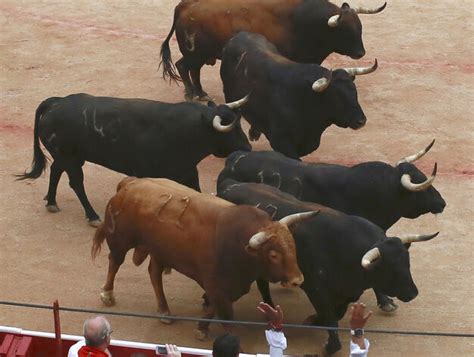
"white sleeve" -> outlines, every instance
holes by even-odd
[[[270,357],[281,357],[283,356],[283,352],[287,347],[287,341],[285,336],[283,332],[279,331],[269,330],[265,330],[265,333],[267,341],[270,347],[270,349],[269,353]]]
[[[351,341],[350,342],[350,357],[367,357],[370,345],[368,339],[364,339],[365,349],[361,349],[359,345]]]

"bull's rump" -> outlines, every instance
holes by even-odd
[[[124,183],[119,184],[120,189],[110,201],[106,213],[106,227],[111,234],[107,239],[109,247],[114,244],[114,240],[119,239],[132,240],[131,247],[142,246],[159,261],[162,265],[173,268],[198,281],[203,269],[210,268],[209,263],[213,254],[216,224],[220,213],[227,208],[235,205],[224,200],[211,195],[200,193],[187,187],[166,179],[137,179],[131,180],[127,178]]]
[[[74,94],[63,98],[57,98],[43,114],[39,122],[39,136],[43,144],[55,158],[61,155],[73,155],[79,159],[95,163],[128,175],[143,176],[152,176],[152,172],[159,172],[161,176],[175,177],[182,174],[175,169],[176,165],[169,165],[167,152],[174,152],[179,155],[179,147],[185,139],[186,133],[192,132],[196,127],[202,125],[201,113],[202,109],[197,104],[191,103],[172,104],[143,99],[133,99],[106,97],[97,97],[85,94]]]

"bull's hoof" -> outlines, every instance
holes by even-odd
[[[110,307],[115,305],[115,299],[113,291],[102,291],[104,292],[100,293],[100,298],[103,304],[106,306]]]
[[[97,227],[103,222],[99,219],[95,219],[91,220],[88,220],[88,224],[92,227],[98,228]]]
[[[52,213],[56,213],[60,211],[59,207],[56,205],[46,205],[46,208],[48,212]]]
[[[205,341],[207,339],[208,335],[208,331],[207,330],[203,330],[197,329],[195,331],[195,337],[200,341]]]
[[[168,325],[172,325],[170,324],[174,323],[174,320],[172,320],[164,317],[159,319],[161,323]],[[170,315],[169,311],[167,312],[161,313],[159,312],[160,315],[164,316],[168,316]]]
[[[171,274],[172,270],[173,269],[169,267],[165,267],[163,270],[163,273],[166,274]]]
[[[398,308],[398,307],[399,306],[392,301],[382,304],[378,305],[381,310],[387,313],[391,313],[395,312]]]
[[[214,98],[213,98],[206,93],[202,93],[194,98],[195,101],[205,102],[214,101]]]
[[[338,340],[339,341],[330,342],[326,343],[325,348],[326,355],[330,356],[339,351],[342,347],[340,341]]]
[[[184,98],[186,102],[193,102],[195,97],[193,93],[187,93],[185,92]]]

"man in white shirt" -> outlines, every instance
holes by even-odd
[[[84,340],[81,340],[71,346],[68,352],[68,357],[76,357],[80,356],[79,351],[81,350],[90,349],[90,355],[95,356],[112,356],[107,348],[110,344],[111,324],[102,316],[98,316],[94,318],[88,319],[84,322],[83,332]]]

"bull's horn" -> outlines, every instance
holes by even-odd
[[[425,190],[430,187],[435,179],[437,171],[437,163],[435,163],[433,171],[431,175],[428,179],[423,182],[418,184],[411,182],[411,175],[407,174],[402,175],[401,179],[401,183],[403,187],[410,191],[416,192]]]
[[[232,102],[224,104],[231,109],[236,109],[240,107],[246,103],[248,102],[250,95],[251,94],[247,94],[245,97],[239,100]]]
[[[312,86],[312,90],[318,93],[322,92],[327,89],[331,81],[331,78],[332,74],[330,74],[329,78],[324,77],[320,78],[313,83]]]
[[[235,119],[231,124],[227,125],[222,125],[222,118],[218,115],[216,115],[213,120],[213,125],[214,129],[220,132],[225,132],[223,133],[229,132],[234,128],[236,121]]]
[[[250,238],[249,242],[249,246],[254,249],[259,249],[257,248],[271,237],[271,236],[264,232],[258,232]]]
[[[414,234],[406,234],[399,237],[403,244],[408,244],[416,242],[421,242],[430,240],[436,237],[441,232],[436,232],[436,233],[428,235]]]
[[[411,163],[421,158],[422,157],[431,149],[435,142],[435,139],[433,139],[431,143],[424,149],[415,154],[403,158],[397,162],[396,166],[400,165],[402,163]]]
[[[387,2],[386,1],[383,5],[377,8],[359,7],[357,7],[353,8],[356,13],[361,14],[375,14],[380,12],[384,10],[387,4]]]
[[[380,257],[381,255],[380,250],[376,247],[375,247],[366,252],[362,258],[361,263],[361,264],[364,269],[368,269],[374,261]]]
[[[292,214],[285,217],[279,220],[279,222],[288,226],[292,225],[293,224],[298,223],[304,220],[312,217],[318,214],[320,210],[316,210],[316,211],[305,212]]]
[[[364,67],[359,67],[341,68],[344,70],[350,75],[353,76],[368,74],[372,73],[373,72],[377,69],[378,65],[378,62],[376,58],[372,66]]]
[[[342,15],[340,14],[339,14],[331,16],[328,20],[328,26],[332,28],[337,27],[340,19]]]

